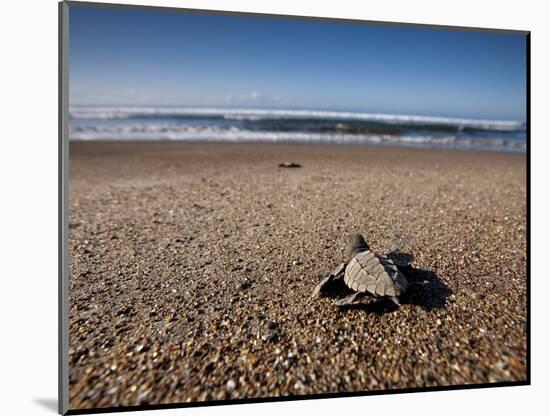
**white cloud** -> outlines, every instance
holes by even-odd
[[[254,90],[246,93],[240,93],[236,94],[232,93],[227,93],[225,96],[225,102],[229,104],[235,104],[258,103],[271,104],[275,103],[280,104],[289,102],[286,98],[278,96],[274,96],[262,93],[262,92]]]

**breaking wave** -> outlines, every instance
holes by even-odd
[[[443,147],[525,151],[526,131],[524,123],[514,121],[470,119],[409,115],[396,115],[369,113],[294,110],[224,109],[173,108],[159,107],[70,107],[70,140],[195,140],[218,141],[281,141],[288,142],[321,143],[388,144],[411,146]]]

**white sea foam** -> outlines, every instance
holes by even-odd
[[[485,120],[415,115],[403,115],[372,113],[325,111],[257,109],[194,108],[142,107],[117,106],[119,107],[71,106],[69,110],[70,117],[77,119],[96,119],[100,120],[166,116],[219,116],[226,119],[243,120],[278,119],[295,119],[304,118],[342,120],[356,120],[378,122],[393,124],[417,124],[450,125],[499,131],[513,131],[523,129],[523,123],[518,121],[498,120]]]
[[[311,143],[364,144],[395,145],[424,147],[468,148],[514,151],[525,151],[525,143],[503,139],[477,139],[458,137],[452,135],[444,136],[432,136],[428,135],[420,136],[407,136],[384,134],[349,134],[298,132],[249,131],[236,128],[227,129],[211,126],[179,126],[142,124],[140,125],[116,126],[87,126],[72,128],[70,134],[71,140],[149,140],[208,141],[243,142],[288,142]]]
[[[225,141],[244,142],[251,141],[370,144],[433,147],[490,149],[497,150],[525,151],[525,128],[522,122],[495,120],[481,120],[424,116],[324,111],[199,108],[138,107],[124,106],[98,107],[94,106],[71,106],[70,111],[70,140],[160,140]],[[389,126],[371,126],[371,122],[381,123]]]

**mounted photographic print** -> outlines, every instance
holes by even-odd
[[[529,384],[528,164],[529,152],[529,32],[89,3],[60,2],[60,413],[78,413],[333,397],[464,388]]]

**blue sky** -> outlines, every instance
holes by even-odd
[[[170,12],[81,7],[72,5],[70,9],[70,104],[108,105],[159,105],[205,107],[274,108],[320,109],[525,120],[526,104],[525,36],[518,34],[475,33],[424,28],[296,20],[242,16],[213,16]]]

